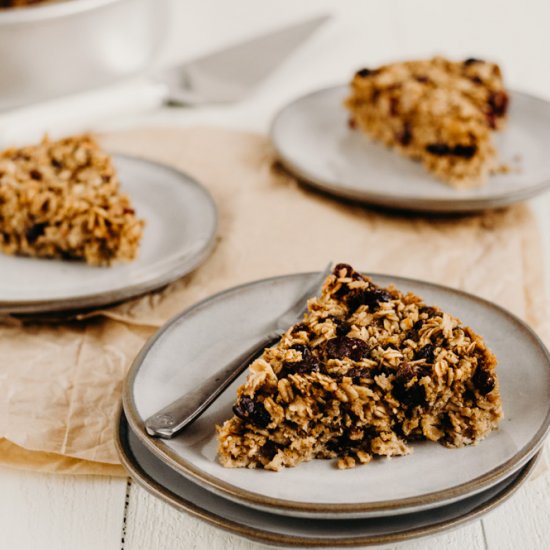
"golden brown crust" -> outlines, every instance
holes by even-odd
[[[425,167],[441,179],[457,187],[471,187],[481,185],[496,166],[496,153],[491,141],[491,131],[504,127],[508,103],[508,95],[504,88],[499,65],[475,59],[455,63],[439,56],[430,60],[412,61],[386,65],[374,70],[362,69],[356,73],[351,83],[351,93],[344,103],[351,115],[350,123],[369,135],[409,157],[421,160]]]
[[[278,344],[265,350],[262,356],[250,365],[248,379],[239,389],[233,417],[218,428],[220,462],[227,467],[257,467],[276,470],[316,458],[338,458],[337,467],[344,468],[367,463],[375,456],[403,455],[410,452],[409,440],[428,439],[452,447],[475,444],[496,427],[502,415],[499,391],[495,373],[496,360],[481,338],[457,319],[435,307],[427,307],[418,296],[391,288],[380,288],[345,264],[340,264],[327,279],[320,297],[311,299],[304,320],[287,331]]]
[[[109,265],[114,261],[135,259],[145,222],[137,219],[128,197],[120,191],[120,184],[112,160],[108,154],[102,151],[91,136],[84,135],[51,142],[46,137],[39,145],[5,150],[0,153],[0,249],[3,253],[54,258],[71,258],[82,259],[93,265]]]

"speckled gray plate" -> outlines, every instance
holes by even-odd
[[[539,448],[550,423],[550,359],[547,351],[535,334],[517,318],[495,305],[465,293],[437,285],[396,277],[373,275],[374,281],[385,286],[392,283],[404,291],[411,291],[423,297],[428,304],[436,304],[459,318],[483,336],[499,361],[498,369],[505,416],[498,431],[493,432],[477,446],[449,449],[431,442],[416,442],[413,454],[404,457],[375,460],[367,466],[343,471],[336,469],[332,460],[315,460],[277,473],[261,470],[223,468],[217,461],[215,426],[231,416],[237,386],[245,379],[245,372],[200,419],[172,440],[161,440],[148,437],[142,421],[193,387],[205,377],[212,375],[229,359],[238,355],[255,340],[261,327],[284,311],[303,291],[311,274],[298,274],[260,281],[228,290],[196,305],[165,325],[138,355],[125,381],[123,399],[125,412],[134,432],[157,457],[204,488],[251,507],[292,516],[339,518],[386,516],[425,510],[454,502],[494,485],[524,465]]]
[[[129,195],[139,218],[144,219],[146,224],[138,258],[132,262],[119,264],[109,267],[94,267],[83,262],[17,257],[0,254],[0,313],[37,313],[97,307],[116,302],[159,288],[190,272],[208,256],[213,246],[217,225],[217,215],[215,205],[208,191],[196,181],[185,174],[167,166],[142,159],[123,155],[114,155],[115,163],[120,177],[122,190]]]
[[[418,163],[394,153],[382,145],[371,140],[359,131],[349,129],[347,122],[349,116],[342,103],[348,91],[345,85],[313,92],[286,105],[276,116],[272,125],[271,137],[278,155],[284,165],[309,184],[332,194],[383,207],[430,212],[465,212],[500,207],[529,198],[547,189],[550,185],[550,157],[546,148],[550,140],[550,102],[519,92],[511,92],[509,119],[506,130],[493,134],[500,160],[519,171],[491,176],[486,185],[477,189],[457,190],[437,180]]]
[[[493,509],[512,495],[526,480],[536,464],[538,455],[519,471],[487,490],[453,504],[425,512],[383,518],[352,520],[318,520],[284,517],[255,510],[232,502],[203,489],[196,484],[182,477],[148,450],[128,426],[126,419],[121,416],[117,433],[117,447],[121,461],[134,480],[152,494],[173,506],[228,532],[256,541],[283,547],[348,547],[392,543],[429,535],[457,527],[475,519]]]

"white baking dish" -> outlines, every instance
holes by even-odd
[[[59,96],[100,86],[143,71],[150,63],[158,50],[165,32],[167,19],[167,2],[163,0],[64,0],[25,8],[0,10],[0,111]]]

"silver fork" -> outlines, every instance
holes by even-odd
[[[302,318],[307,309],[307,300],[317,293],[331,269],[330,262],[323,272],[314,276],[311,282],[300,297],[280,316],[267,326],[265,335],[256,343],[233,360],[216,374],[205,380],[199,385],[147,419],[145,423],[146,430],[149,435],[166,439],[170,439],[178,432],[196,420],[248,366],[265,348],[274,345],[288,328]]]

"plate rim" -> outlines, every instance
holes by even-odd
[[[177,256],[170,261],[167,268],[156,276],[148,280],[132,284],[123,288],[101,292],[84,294],[72,297],[38,300],[0,300],[0,314],[28,314],[58,312],[68,312],[116,304],[128,299],[136,297],[160,288],[191,272],[209,257],[214,248],[219,228],[219,215],[217,206],[209,190],[195,178],[174,166],[140,156],[123,153],[112,153],[115,164],[120,157],[133,162],[151,165],[171,173],[184,180],[203,194],[205,203],[212,213],[213,223],[206,244],[198,250],[191,253]]]
[[[273,117],[269,126],[268,135],[279,161],[304,184],[311,188],[325,192],[332,196],[357,201],[362,204],[398,210],[434,213],[466,213],[498,208],[526,200],[543,192],[550,187],[550,166],[548,178],[529,187],[506,192],[486,198],[452,199],[438,198],[434,199],[426,198],[420,198],[414,195],[402,195],[397,197],[369,191],[365,192],[319,179],[306,168],[300,167],[290,160],[283,152],[278,139],[276,126],[286,110],[292,108],[299,102],[315,96],[346,88],[348,84],[341,83],[316,89],[301,95],[289,101],[279,108]],[[550,101],[531,93],[513,89],[508,89],[512,97],[522,97],[546,104],[550,109]],[[439,184],[445,185],[444,181]]]
[[[230,293],[239,292],[248,287],[274,281],[296,277],[312,277],[320,272],[302,272],[264,278],[233,286],[199,301],[175,316],[163,325],[143,346],[132,363],[123,382],[122,401],[125,415],[132,430],[144,445],[163,462],[200,486],[230,500],[273,513],[311,517],[320,516],[335,518],[349,518],[351,513],[358,517],[373,517],[396,512],[405,513],[410,508],[430,509],[441,503],[450,503],[488,488],[524,466],[540,448],[550,430],[550,402],[543,421],[537,431],[526,445],[503,464],[476,478],[453,487],[417,496],[367,503],[319,503],[301,502],[267,496],[243,489],[205,472],[173,451],[162,439],[149,436],[135,404],[132,389],[141,364],[151,348],[171,327],[185,317]],[[396,285],[410,283],[454,293],[472,300],[497,311],[522,327],[540,347],[550,368],[550,352],[537,334],[521,319],[500,305],[465,291],[436,283],[411,278],[371,272],[362,272],[373,279],[383,277],[395,281]]]
[[[518,475],[511,483],[487,501],[470,511],[456,517],[420,527],[412,528],[392,534],[357,536],[335,540],[321,537],[317,538],[275,533],[246,526],[236,521],[223,517],[177,495],[149,475],[137,462],[127,442],[130,430],[138,439],[139,443],[144,444],[131,426],[121,405],[118,411],[115,427],[115,447],[122,465],[137,484],[152,495],[181,512],[186,513],[224,531],[257,542],[268,543],[291,547],[333,547],[336,541],[339,546],[354,547],[394,543],[440,533],[466,524],[493,510],[506,501],[528,480],[539,461],[542,453],[541,449],[517,472],[510,475]]]

